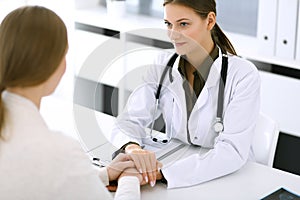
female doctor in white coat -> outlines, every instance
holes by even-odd
[[[173,67],[166,70],[166,74],[162,81],[162,87],[158,98],[158,87],[164,68],[156,67],[170,65],[172,55],[168,54],[161,55],[145,79],[145,84],[134,91],[128,100],[126,110],[119,116],[111,137],[113,144],[133,156],[136,166],[152,186],[159,179],[166,180],[169,188],[190,186],[214,179],[233,172],[241,168],[252,155],[251,144],[260,107],[260,80],[258,71],[254,65],[245,59],[238,57],[231,43],[216,23],[216,4],[214,0],[164,0],[164,18],[168,31],[169,36],[179,56],[173,61]],[[176,138],[187,144],[210,148],[205,157],[198,154],[193,154],[175,162],[169,166],[161,169],[159,173],[155,173],[157,167],[154,153],[141,149],[142,139],[146,137],[145,128],[151,126],[154,112],[157,117],[161,112],[164,116],[167,137],[165,141],[160,141],[153,136],[150,136],[154,141],[164,143],[171,139]],[[158,110],[155,109],[157,99],[159,99]],[[202,53],[207,52],[206,56]]]

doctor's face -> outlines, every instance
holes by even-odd
[[[170,3],[170,4],[165,5],[164,10],[164,17],[165,23],[168,29],[168,35],[176,50],[179,55],[187,55],[192,54],[197,50],[204,48],[208,52],[210,51],[209,47],[212,41],[210,32],[211,28],[209,25],[209,18],[203,19],[191,8],[180,5]]]

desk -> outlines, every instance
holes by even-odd
[[[229,175],[204,183],[191,187],[172,189],[167,189],[166,184],[158,183],[153,189],[149,185],[145,186],[142,186],[141,190],[142,200],[146,200],[161,199],[165,200],[188,199],[221,200],[257,200],[262,198],[273,192],[281,187],[283,187],[299,195],[300,193],[300,176],[296,175],[253,162],[249,162],[242,168],[238,171]],[[102,121],[107,120],[105,124],[111,127],[113,119],[115,118],[106,116],[100,113],[96,113],[96,117],[99,123]],[[94,151],[94,154],[103,156],[103,151],[110,149],[106,145],[100,152],[98,149]]]
[[[283,187],[300,195],[300,176],[296,175],[253,162],[249,162],[242,168],[238,171],[229,175],[204,183],[191,187],[172,189],[167,189],[166,184],[158,183],[153,189],[149,185],[141,187],[142,200],[146,200],[161,199],[165,200],[188,199],[221,200],[257,200],[262,198],[273,192],[281,187]],[[99,122],[105,119],[104,114],[97,113],[96,116]],[[99,155],[99,151],[95,154]],[[174,153],[173,156],[177,157]]]
[[[159,183],[153,188],[149,186],[143,186],[141,190],[142,200],[146,200],[161,199],[165,200],[188,199],[219,200],[257,200],[262,198],[276,190],[283,187],[300,195],[300,176],[265,166],[257,163],[249,162],[243,168],[236,172],[226,176],[204,183],[192,187],[172,189],[167,189],[165,184]]]
[[[300,195],[300,176],[296,175],[272,168],[259,164],[250,162],[246,164],[243,168],[236,172],[226,176],[204,183],[192,187],[173,189],[167,189],[165,184],[159,183],[153,188],[147,185],[142,187],[141,190],[142,200],[163,199],[163,200],[190,199],[219,200],[257,200],[262,198],[276,190],[283,187]],[[101,125],[101,130],[97,129],[89,129],[92,131],[81,132],[81,140],[84,144],[90,150],[97,146],[100,147],[91,152],[95,155],[108,160],[111,158],[111,154],[115,149],[105,138],[109,136],[109,131],[114,121],[114,117],[101,113],[76,105],[74,105],[73,109],[78,109],[81,118],[80,120],[85,126],[80,128],[86,130],[93,125],[88,122],[96,123],[89,119],[90,115],[96,118],[99,125]],[[74,129],[74,124],[70,124],[70,129]],[[68,114],[67,109],[66,112],[59,112],[64,115]],[[98,136],[102,132],[106,136]],[[104,145],[99,146],[100,142]],[[70,116],[64,116],[67,117],[72,117],[71,113]],[[96,145],[95,141],[99,142]],[[65,109],[68,107],[64,106]]]

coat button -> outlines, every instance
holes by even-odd
[[[199,139],[197,138],[199,137],[194,137],[195,140]]]

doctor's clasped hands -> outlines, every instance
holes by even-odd
[[[143,178],[144,184],[148,183],[153,187],[155,186],[156,180],[160,180],[161,178],[160,170],[162,166],[160,162],[156,160],[155,153],[153,152],[142,149],[140,145],[134,144],[130,144],[125,147],[125,153],[129,155],[132,159],[134,163],[136,168],[142,176]]]

